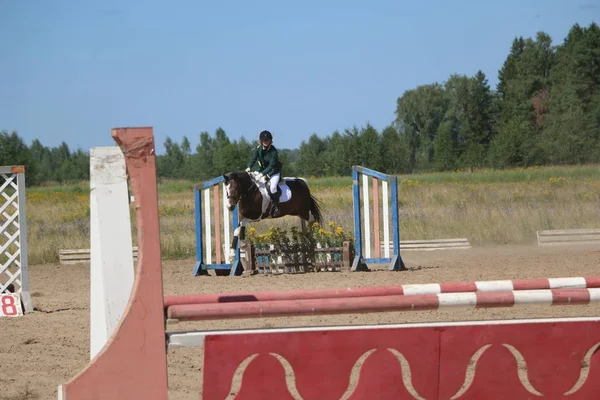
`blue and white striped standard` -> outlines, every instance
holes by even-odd
[[[398,190],[397,177],[359,166],[352,166],[353,188],[354,236],[355,255],[351,271],[369,270],[367,264],[388,264],[388,270],[401,270],[405,268],[400,252],[399,222],[398,207]],[[379,192],[378,181],[382,181],[382,195],[383,221],[379,221]],[[373,182],[374,197],[372,207],[369,197],[369,177]],[[380,256],[379,246],[382,242],[380,236],[380,226],[383,226],[383,257]],[[375,258],[371,255],[372,245],[375,245]],[[388,189],[391,193],[391,205],[389,202]],[[361,179],[362,181],[362,208],[361,205]],[[372,222],[371,218],[371,210],[375,214]],[[390,224],[392,232],[392,237],[390,242]],[[394,251],[390,255],[390,246]],[[391,219],[389,211],[391,207]]]

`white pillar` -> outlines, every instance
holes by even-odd
[[[134,279],[133,252],[130,220],[128,187],[125,160],[120,148],[116,146],[108,147],[92,147],[90,153],[90,276],[91,280],[90,317],[90,356],[92,360],[104,346],[114,331],[130,298]]]

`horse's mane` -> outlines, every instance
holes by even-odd
[[[231,179],[236,181],[240,184],[242,188],[247,190],[253,192],[259,188],[253,181],[248,173],[244,171],[232,171],[226,175]]]
[[[226,176],[227,176],[231,179],[240,180],[244,177],[244,175],[248,176],[248,174],[244,171],[239,171],[235,170],[237,171],[232,171],[227,173]]]
[[[231,179],[235,180],[241,183],[247,184],[251,184],[252,182],[251,178],[250,178],[249,174],[244,171],[233,171],[228,174],[227,174],[230,178]]]

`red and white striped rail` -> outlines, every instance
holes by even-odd
[[[200,294],[165,296],[164,303],[166,308],[174,305],[264,301],[314,299],[365,297],[374,296],[407,295],[472,292],[496,292],[551,289],[573,289],[600,288],[600,277],[563,277],[561,278],[552,278],[521,280],[503,280],[447,283],[413,284],[390,286],[358,287],[280,291],[251,292],[210,294]]]
[[[449,307],[465,307],[480,308],[509,307],[534,304],[549,305],[580,305],[600,301],[600,288],[588,289],[560,289],[459,293],[421,294],[409,296],[400,295],[374,296],[355,298],[340,298],[266,301],[231,303],[188,304],[172,305],[167,308],[167,319],[185,321],[242,318],[252,318],[338,314],[431,310]]]

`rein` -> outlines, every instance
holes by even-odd
[[[252,189],[259,190],[259,189],[255,182],[252,181],[252,183],[245,192],[243,192],[236,197],[231,196],[228,194],[227,193],[227,198],[229,199],[233,199],[237,202],[241,201],[244,197],[245,199],[246,194],[250,192]]]

